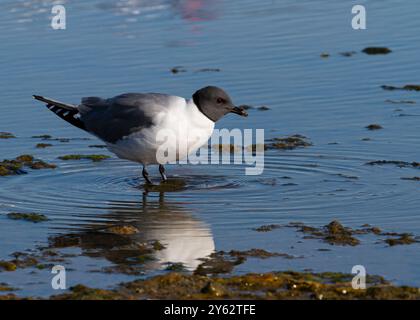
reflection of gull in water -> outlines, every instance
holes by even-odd
[[[143,202],[143,206],[139,208],[136,204],[125,203],[132,208],[130,209],[138,218],[134,225],[140,230],[139,237],[141,241],[153,240],[157,240],[163,244],[165,248],[156,252],[155,257],[161,265],[168,263],[182,263],[187,269],[192,270],[196,268],[200,263],[200,259],[210,255],[215,249],[214,242],[210,228],[203,222],[195,218],[178,206],[172,205],[165,203],[161,194],[158,204]]]
[[[219,1],[211,0],[120,0],[115,2],[103,2],[98,5],[99,8],[104,9],[110,9],[120,14],[127,15],[152,15],[159,12],[163,13],[171,10],[180,15],[183,19],[191,21],[213,20],[216,16],[215,4]]]
[[[77,246],[82,249],[83,254],[91,257],[104,258],[112,262],[115,266],[116,271],[138,273],[146,271],[161,270],[167,267],[167,263],[182,263],[186,269],[193,270],[202,262],[198,259],[204,258],[214,252],[215,248],[214,242],[210,228],[203,222],[194,217],[181,206],[165,202],[161,193],[158,201],[143,200],[143,203],[137,202],[111,202],[111,206],[105,214],[95,216],[97,222],[80,226],[80,232],[57,236],[51,239],[52,247],[60,248]],[[136,228],[140,231],[135,234],[118,234],[106,232],[112,227],[129,225]],[[151,243],[157,240],[165,247],[163,249],[145,253],[142,244]],[[138,260],[142,256],[150,256],[154,259]],[[104,224],[97,225],[102,219],[108,221]]]

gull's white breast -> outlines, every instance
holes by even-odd
[[[157,158],[158,150],[161,155],[164,150],[164,155],[168,162],[185,159],[189,155],[206,143],[212,134],[215,123],[202,114],[192,100],[186,100],[183,98],[174,96],[167,108],[155,115],[153,119],[154,125],[136,132],[124,137],[115,143],[107,143],[108,149],[119,157],[144,164],[144,165],[161,163]]]

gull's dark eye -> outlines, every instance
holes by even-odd
[[[226,102],[227,101],[222,98],[218,98],[217,101],[218,104],[222,104]]]

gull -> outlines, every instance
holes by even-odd
[[[127,93],[106,99],[98,97],[82,97],[80,105],[73,105],[37,95],[33,95],[34,99],[46,103],[47,108],[69,123],[95,136],[104,142],[108,150],[114,153],[117,157],[139,163],[143,166],[142,174],[147,184],[152,184],[146,166],[158,164],[162,182],[167,180],[164,164],[175,160],[182,160],[205,144],[213,133],[215,123],[229,113],[234,113],[245,117],[249,116],[243,108],[235,106],[229,96],[223,89],[213,86],[207,86],[195,92],[190,99],[159,93]],[[160,160],[158,153],[165,142],[168,156],[165,163]],[[171,140],[161,141],[162,132],[172,134]]]

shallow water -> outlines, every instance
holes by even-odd
[[[202,258],[217,250],[261,248],[304,257],[300,259],[251,259],[234,269],[238,273],[279,270],[350,271],[353,265],[363,264],[369,273],[382,275],[399,284],[420,285],[420,255],[418,245],[388,247],[376,237],[360,237],[362,244],[355,247],[330,246],[317,240],[302,239],[302,235],[289,228],[280,228],[264,234],[251,229],[267,224],[286,224],[294,220],[319,227],[337,219],[347,226],[356,227],[368,223],[390,231],[420,233],[419,205],[419,182],[400,179],[419,175],[419,169],[364,165],[367,161],[388,160],[420,161],[418,132],[420,128],[419,92],[383,91],[380,85],[420,84],[418,55],[420,50],[417,1],[393,1],[367,2],[368,30],[355,32],[350,26],[352,1],[231,1],[140,1],[63,1],[67,9],[67,30],[55,31],[50,28],[48,19],[52,1],[2,1],[0,7],[1,75],[0,131],[14,132],[16,139],[0,139],[0,160],[29,153],[58,165],[56,170],[31,171],[27,174],[0,178],[0,259],[9,259],[12,252],[32,250],[48,244],[48,238],[64,234],[83,234],[115,224],[132,224],[140,230],[138,241],[159,240],[167,247],[144,265],[144,277],[163,272],[167,262],[182,262],[189,269],[194,269]],[[175,192],[151,192],[144,198],[139,165],[114,158],[98,163],[87,161],[61,161],[56,158],[64,154],[108,153],[103,149],[88,148],[101,142],[62,121],[31,98],[33,93],[75,103],[83,96],[94,95],[108,97],[124,92],[166,92],[188,97],[198,88],[212,83],[226,88],[236,103],[271,107],[268,111],[250,110],[247,120],[229,115],[216,125],[220,128],[265,128],[266,139],[298,133],[309,137],[314,145],[304,149],[266,151],[265,170],[261,176],[246,176],[242,165],[167,166],[169,176],[184,180],[186,186]],[[108,287],[140,276],[120,273],[106,274],[97,270],[118,264],[108,244],[88,238],[82,245],[61,249],[72,256],[66,260],[68,286],[79,283]],[[52,295],[50,269],[27,268],[12,272],[0,272],[0,280],[20,289],[16,294],[46,296]],[[50,221],[36,224],[7,219],[10,211],[43,213]],[[64,143],[53,141],[51,148],[36,149],[35,144],[43,141],[30,136],[48,133],[54,137],[81,138]],[[390,55],[368,56],[359,51],[373,45],[390,47],[393,51]],[[368,131],[364,127],[372,123],[382,124],[384,130]],[[418,104],[391,104],[388,100],[415,100]],[[169,69],[182,65],[187,71],[172,75]],[[220,68],[221,72],[198,72],[204,68]],[[358,51],[349,58],[339,54],[347,51]],[[323,51],[331,54],[326,60],[319,56]],[[150,171],[158,179],[157,169]]]

